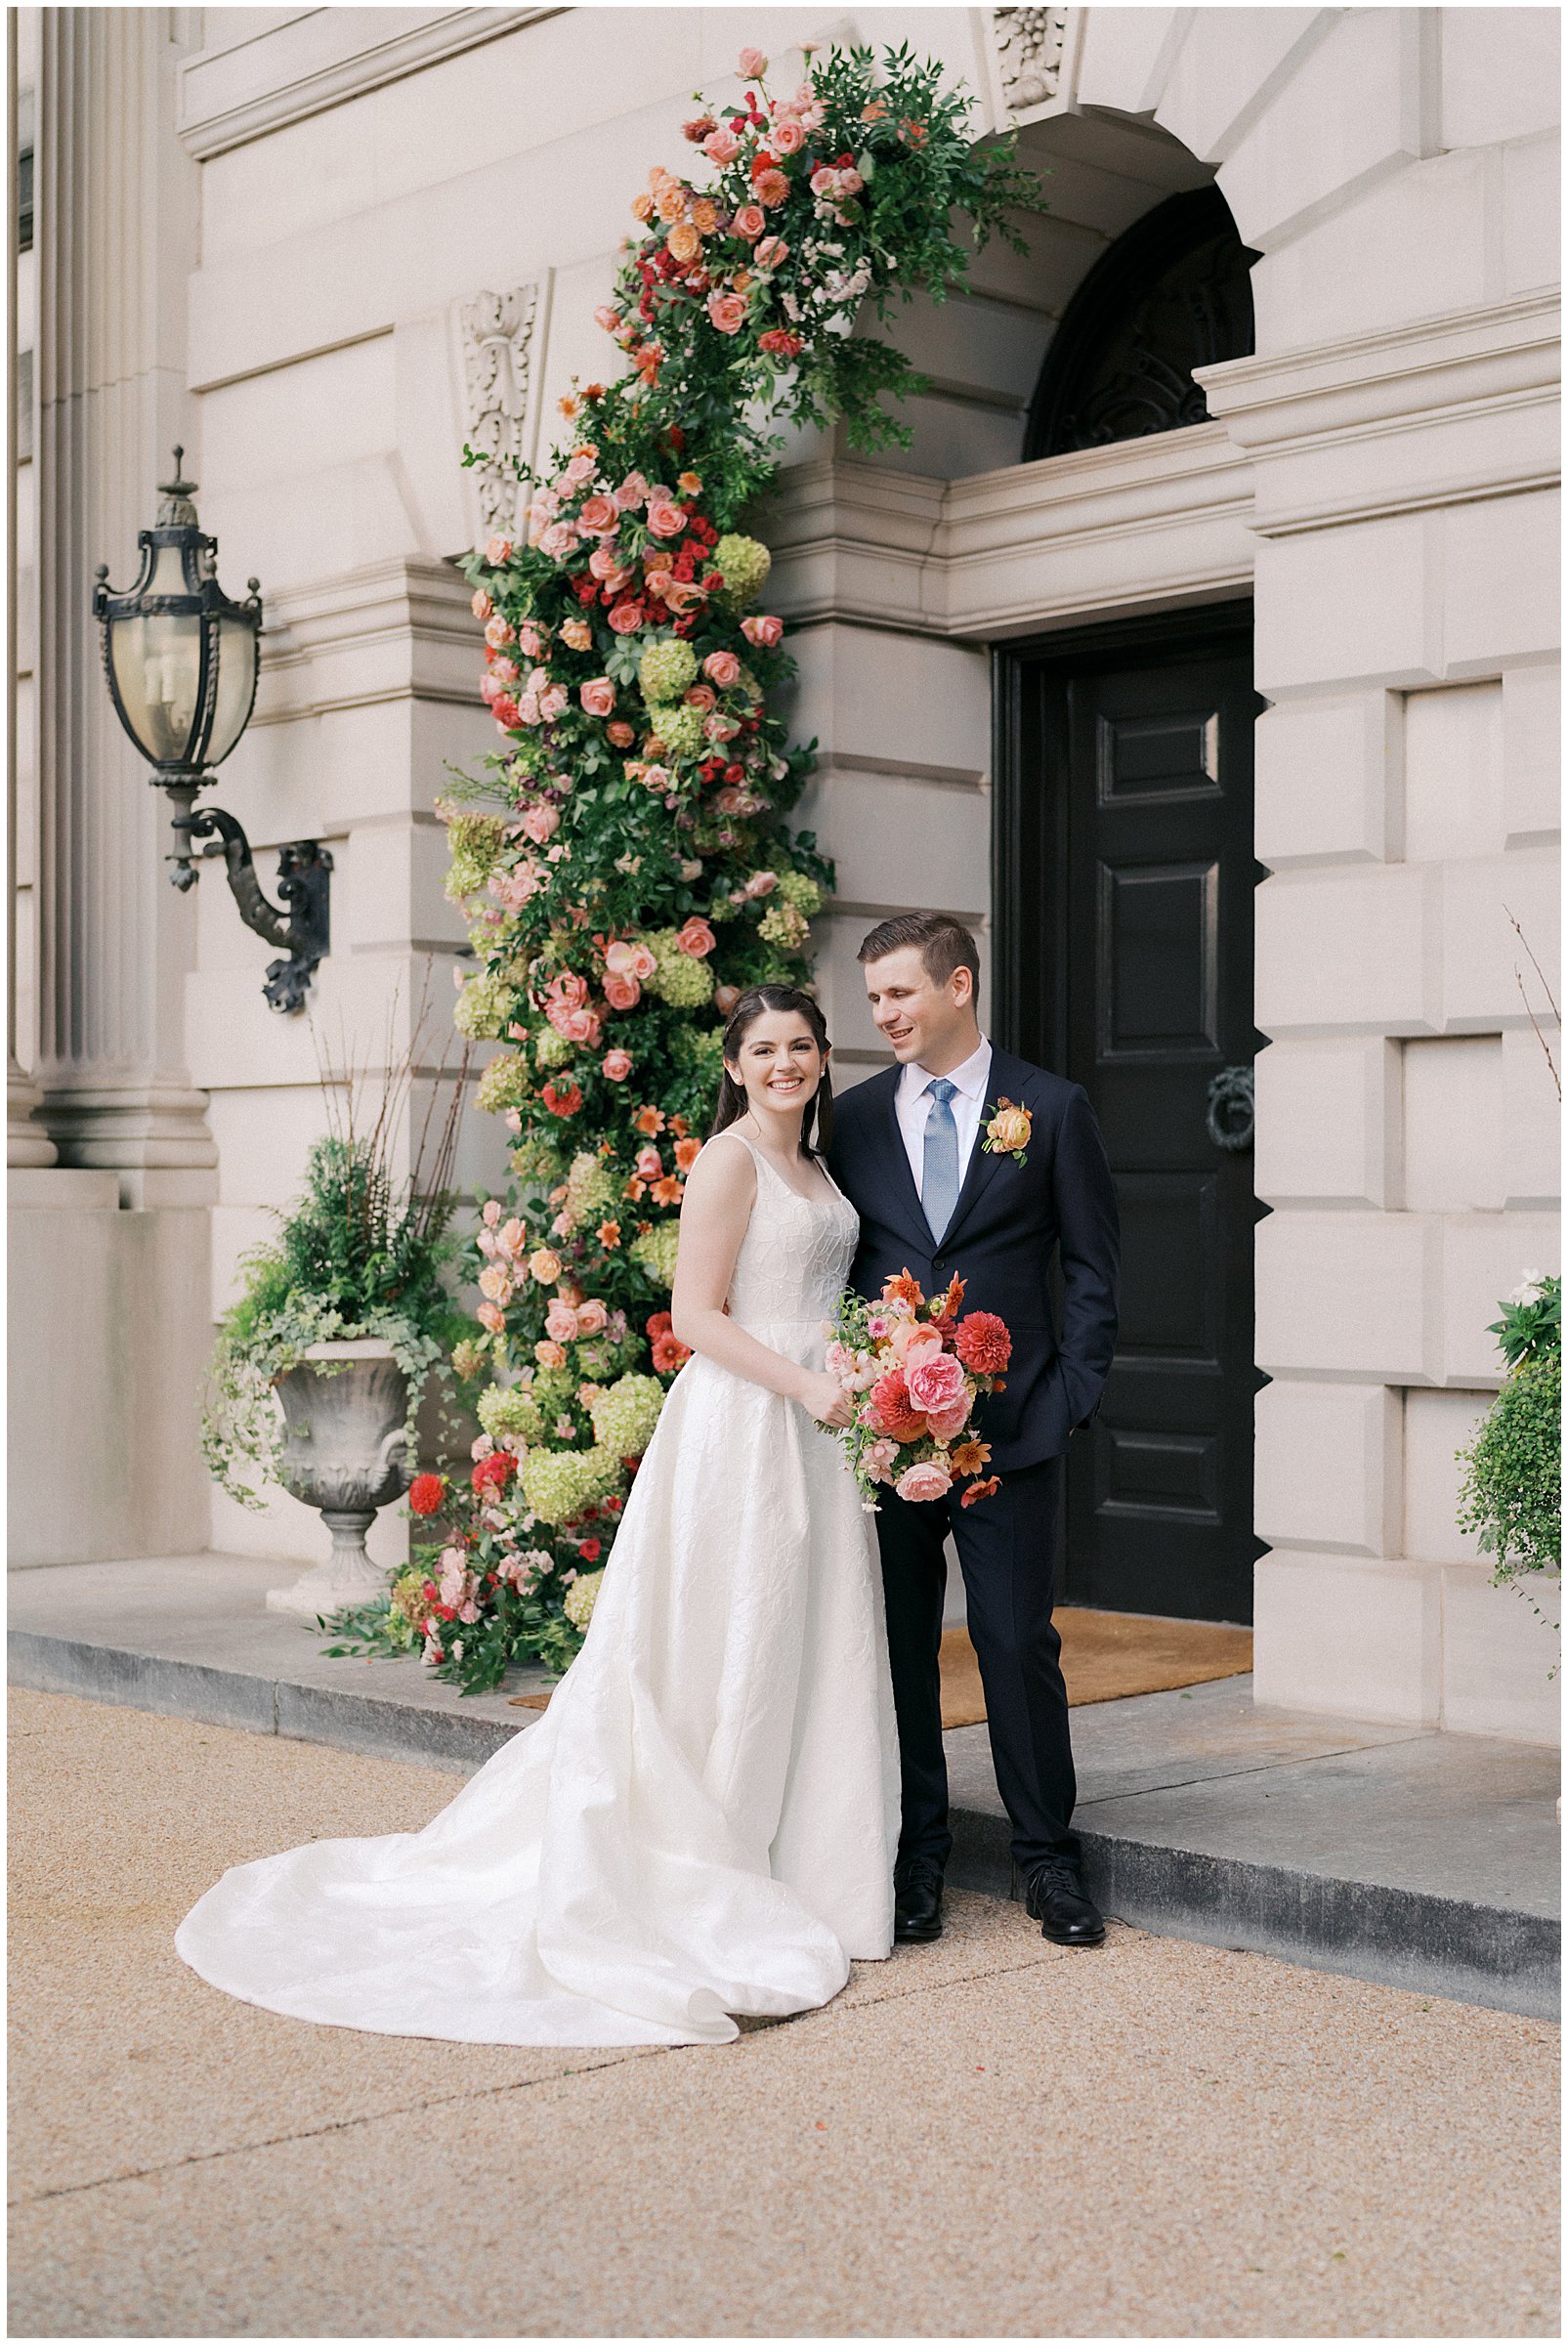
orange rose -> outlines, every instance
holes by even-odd
[[[666,240],[667,249],[678,263],[690,263],[698,258],[702,248],[701,239],[695,226],[687,221],[679,221],[669,229]]]
[[[1028,1146],[1032,1133],[1032,1120],[1030,1111],[1003,1098],[998,1100],[996,1111],[986,1128],[986,1143],[989,1152],[1020,1155]]]

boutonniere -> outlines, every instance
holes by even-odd
[[[1027,1147],[1032,1134],[1032,1117],[1028,1109],[1001,1096],[997,1102],[996,1111],[986,1127],[984,1144],[986,1152],[1011,1155],[1020,1167],[1027,1163]]]

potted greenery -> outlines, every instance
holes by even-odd
[[[1468,1445],[1457,1453],[1463,1468],[1459,1521],[1477,1535],[1482,1551],[1495,1556],[1494,1584],[1516,1586],[1545,1617],[1530,1592],[1561,1572],[1560,1426],[1561,1422],[1561,1280],[1532,1272],[1501,1307],[1504,1316],[1491,1327],[1509,1373]]]
[[[364,1535],[379,1509],[403,1493],[416,1467],[416,1419],[431,1377],[464,1328],[446,1276],[459,1252],[448,1182],[462,1086],[458,1081],[428,1180],[419,1168],[402,1184],[391,1173],[391,1087],[370,1134],[331,1130],[310,1150],[302,1196],[281,1218],[275,1238],[243,1258],[243,1288],[221,1323],[202,1426],[204,1457],[215,1478],[239,1503],[259,1510],[269,1480],[320,1511],[334,1538],[330,1558],[292,1587],[269,1593],[270,1606],[314,1616],[383,1592],[384,1578],[365,1554]]]

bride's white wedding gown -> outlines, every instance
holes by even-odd
[[[800,1407],[697,1355],[676,1378],[625,1509],[584,1645],[540,1719],[500,1749],[422,1832],[315,1843],[231,1869],[195,1905],[175,1936],[179,1955],[216,1987],[282,2014],[364,2030],[480,2042],[578,2046],[728,2041],[739,2032],[730,2015],[787,2015],[827,2002],[847,1981],[850,1960],[889,1954],[900,1794],[896,1734],[873,1538],[838,1443]],[[730,1315],[765,1344],[814,1368],[856,1244],[858,1216],[839,1192],[804,1199],[754,1149],[758,1190],[730,1289]]]

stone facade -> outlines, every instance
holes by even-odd
[[[1257,1339],[1257,1698],[1538,1738],[1555,1731],[1543,1631],[1454,1531],[1455,1450],[1498,1381],[1487,1322],[1527,1266],[1555,1264],[1555,1097],[1516,982],[1515,916],[1545,961],[1555,934],[1556,13],[1543,8],[904,11],[896,30],[970,85],[1048,179],[1029,259],[988,252],[963,302],[908,313],[904,342],[933,385],[911,411],[913,447],[871,464],[802,440],[766,522],[800,666],[794,722],[824,747],[808,809],[840,872],[822,940],[826,997],[846,1077],[879,1063],[853,964],[859,935],[887,911],[933,902],[989,925],[990,645],[1101,618],[1256,597],[1258,945]],[[722,92],[742,39],[771,50],[789,83],[802,38],[882,35],[879,14],[668,9],[21,11],[21,79],[36,116],[40,226],[18,286],[38,456],[21,464],[20,558],[38,609],[19,642],[17,1056],[12,1161],[91,1329],[107,1291],[79,1235],[106,1213],[127,1258],[121,1293],[141,1325],[158,1324],[169,1285],[202,1297],[154,1390],[95,1361],[106,1410],[163,1456],[175,1515],[83,1527],[73,1555],[203,1545],[312,1556],[318,1527],[286,1500],[262,1519],[208,1500],[177,1402],[202,1333],[321,1124],[318,1072],[395,1055],[427,978],[439,1027],[459,933],[432,805],[445,775],[492,743],[457,554],[497,519],[504,483],[455,460],[465,435],[494,455],[548,444],[561,392],[611,356],[594,323],[634,187],[670,147],[692,88]],[[265,953],[209,876],[193,909],[161,881],[161,817],[112,725],[86,609],[96,562],[122,577],[176,438],[231,586],[255,570],[267,607],[258,710],[216,793],[259,846],[316,835],[334,852],[333,942],[308,1023],[275,1018],[259,1000]],[[1252,251],[1256,355],[1206,371],[1208,423],[1024,464],[1027,408],[1057,320],[1099,255],[1165,197],[1215,180]],[[13,1341],[52,1346],[60,1291],[40,1275]],[[21,1561],[55,1559],[62,1534],[35,1494]],[[497,1137],[471,1118],[462,1173],[494,1175]],[[22,1426],[65,1421],[74,1368]],[[109,1172],[115,1194],[67,1199],[69,1180]]]

